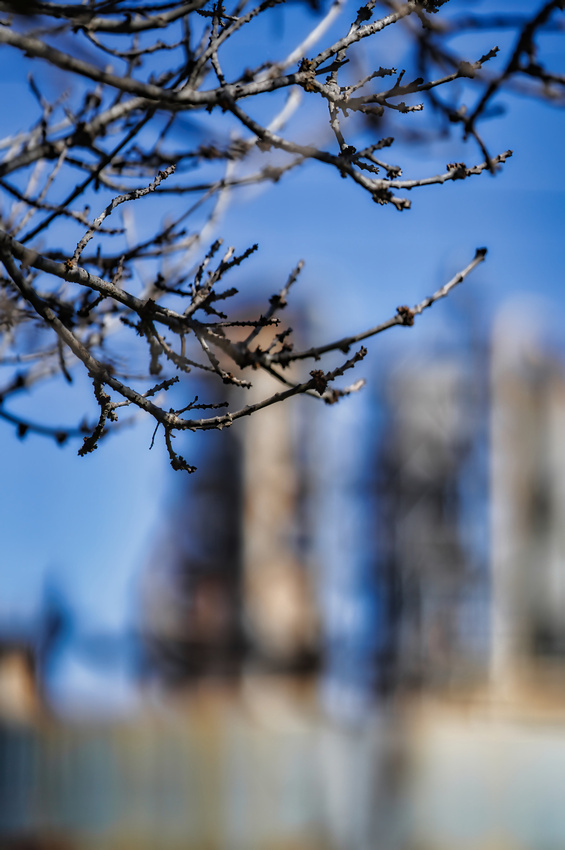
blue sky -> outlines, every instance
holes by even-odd
[[[479,307],[486,328],[505,299],[529,292],[547,301],[549,325],[563,327],[564,213],[565,185],[563,114],[560,110],[523,99],[506,97],[508,112],[484,129],[494,152],[512,148],[515,154],[494,179],[488,175],[412,192],[413,210],[402,213],[375,205],[354,187],[321,165],[304,168],[274,186],[234,195],[218,231],[239,250],[257,240],[261,249],[238,274],[240,288],[269,297],[282,283],[299,258],[307,263],[295,295],[309,306],[314,333],[320,340],[360,330],[395,313],[397,305],[417,302],[437,288],[471,259],[477,246],[488,246],[488,259],[450,299],[463,310],[469,297]],[[29,622],[40,605],[46,580],[61,584],[82,626],[95,631],[118,630],[135,616],[135,578],[147,560],[165,501],[174,489],[175,476],[160,442],[149,452],[152,424],[142,420],[137,427],[120,431],[85,459],[76,457],[76,442],[59,448],[49,440],[31,436],[20,442],[6,423],[1,423],[0,459],[1,479],[0,629]],[[359,371],[370,378],[384,355],[417,359],[422,346],[447,338],[448,304],[438,303],[410,329],[396,328],[388,336],[369,342],[370,356]],[[479,162],[477,149],[454,142],[402,153],[405,175],[417,176],[444,170],[446,161]],[[3,103],[0,136],[12,129],[7,117],[21,100],[25,82],[24,70],[12,62],[9,77],[4,70],[15,54],[0,58],[0,93]],[[351,427],[355,429],[355,409],[363,416],[363,402],[351,399]],[[33,397],[25,402],[26,411],[40,417],[38,402]],[[500,38],[486,33],[482,37],[487,49]],[[185,448],[190,461],[190,437]],[[327,417],[339,415],[327,408]],[[88,393],[87,383],[78,392]]]

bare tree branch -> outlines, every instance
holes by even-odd
[[[522,91],[565,106],[565,78],[561,69],[549,67],[538,40],[543,33],[565,34],[561,1],[544,2],[533,14],[443,14],[443,2],[371,0],[347,18],[349,4],[336,0],[277,57],[277,44],[250,36],[277,15],[278,0],[265,0],[249,7],[244,2],[188,2],[79,5],[36,1],[20,16],[14,3],[0,0],[0,54],[5,62],[27,63],[34,112],[25,131],[6,114],[7,136],[0,141],[0,255],[5,272],[0,283],[0,417],[20,434],[44,433],[61,443],[83,435],[81,455],[94,450],[102,439],[135,410],[151,417],[164,433],[166,449],[174,468],[193,469],[174,449],[174,437],[179,431],[219,428],[300,393],[331,403],[362,388],[362,378],[341,389],[338,381],[366,355],[363,347],[350,355],[350,348],[399,324],[404,326],[463,281],[485,258],[485,248],[450,281],[413,307],[402,306],[386,321],[328,343],[299,345],[281,317],[303,264],[299,263],[260,315],[243,315],[232,300],[238,291],[225,279],[256,250],[256,243],[241,253],[222,247],[214,229],[233,192],[247,186],[276,183],[296,168],[324,165],[368,194],[379,205],[408,210],[408,192],[500,170],[512,153],[489,151],[480,130],[495,98],[505,91]],[[56,375],[68,384],[80,370],[91,378],[99,421],[56,428],[24,417],[12,408],[21,393]],[[432,131],[454,130],[475,141],[482,154],[479,163],[449,162],[442,173],[402,173],[402,151],[394,140],[423,115]],[[462,33],[484,34],[493,29],[513,31],[517,39],[506,56],[488,41],[476,57],[459,55],[451,40]],[[376,67],[380,34],[393,26],[404,36],[399,55],[414,67]],[[278,380],[281,390],[249,405],[240,400],[260,369]],[[197,393],[183,387],[199,375],[221,383],[226,398],[197,403]],[[69,86],[55,97],[45,95],[44,64],[63,70]],[[303,361],[320,360],[335,351],[346,357],[335,369],[318,368],[299,375]],[[327,117],[312,131],[311,109],[321,106]],[[140,225],[142,211],[151,217],[151,233]],[[474,92],[474,106],[462,100]]]

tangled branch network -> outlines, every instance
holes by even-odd
[[[0,416],[23,436],[30,431],[47,434],[61,443],[82,435],[81,455],[91,452],[128,410],[143,411],[161,428],[173,468],[194,469],[173,447],[173,436],[185,430],[220,429],[267,406],[303,393],[331,403],[360,388],[362,380],[340,388],[335,383],[366,355],[362,342],[396,325],[412,325],[416,316],[465,279],[486,256],[479,248],[466,267],[419,304],[399,307],[394,316],[358,333],[303,349],[280,319],[303,263],[299,263],[260,315],[243,319],[232,304],[237,291],[224,280],[257,249],[255,244],[239,255],[213,237],[229,193],[240,187],[276,182],[308,163],[335,170],[380,205],[407,210],[409,190],[497,171],[512,152],[490,152],[479,131],[492,99],[504,88],[564,104],[565,78],[544,65],[536,40],[545,31],[563,33],[563,3],[553,0],[528,16],[444,14],[443,2],[369,2],[358,9],[344,0],[307,13],[297,5],[300,24],[311,22],[284,57],[272,58],[277,45],[264,36],[284,0],[266,0],[251,8],[245,0],[233,2],[140,2],[92,0],[81,5],[31,0],[0,0],[0,62],[17,64],[34,98],[35,112],[24,132],[12,125],[0,143],[0,257],[4,270],[0,282],[0,363],[6,376],[0,386]],[[443,173],[408,179],[386,153],[396,141],[384,128],[402,135],[404,122],[428,105],[441,126],[460,127],[464,136],[476,144],[478,163],[449,162]],[[57,428],[14,413],[12,399],[52,377],[72,383],[81,367],[92,379],[99,420]],[[194,391],[199,374],[217,378],[233,401],[230,387],[250,388],[256,370],[264,370],[280,383],[280,390],[258,401],[236,405],[224,400],[199,403]],[[506,57],[490,44],[479,57],[462,57],[451,46],[454,36],[498,29],[515,33],[514,46]],[[411,56],[408,71],[374,64],[379,37],[393,26],[402,34],[402,56]],[[318,144],[305,140],[296,116],[313,103],[322,104],[328,118]],[[150,232],[143,233],[131,210],[153,203]],[[330,352],[343,353],[338,367],[328,369],[318,362]],[[67,83],[53,96],[53,70]],[[18,109],[1,119],[17,124]],[[320,366],[300,374],[301,362]],[[471,109],[460,98],[475,98]]]

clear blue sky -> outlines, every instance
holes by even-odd
[[[524,99],[507,98],[508,114],[490,123],[486,132],[494,152],[512,148],[516,153],[495,179],[487,175],[412,193],[413,210],[404,213],[375,205],[352,185],[320,166],[304,168],[276,186],[235,196],[219,229],[226,242],[240,249],[257,240],[261,250],[240,273],[267,297],[282,283],[298,258],[308,262],[299,287],[302,298],[311,300],[315,331],[321,338],[359,330],[393,314],[399,304],[416,302],[430,293],[470,260],[477,246],[488,246],[488,260],[464,285],[481,303],[485,324],[508,296],[529,292],[546,298],[554,323],[563,325],[565,242],[563,236],[565,188],[563,112]],[[158,528],[163,500],[171,490],[174,476],[161,443],[149,452],[152,426],[144,421],[138,427],[117,433],[86,459],[76,457],[76,442],[59,448],[49,440],[31,436],[20,442],[7,424],[1,423],[0,462],[1,476],[0,629],[27,622],[39,605],[47,576],[61,583],[83,626],[98,631],[121,628],[135,611],[132,592],[136,577],[150,550],[153,532]],[[387,347],[402,344],[403,356],[417,358],[420,346],[442,335],[448,307],[440,302],[411,329],[393,329],[390,342],[382,338],[369,343],[370,359],[360,372],[370,375]],[[412,152],[403,159],[406,174],[417,176],[444,170],[446,161],[464,160],[470,165],[480,160],[475,146],[454,144]],[[13,130],[9,116],[23,98],[26,75],[11,51],[0,57],[0,136]],[[481,38],[487,50],[499,37],[486,33]],[[37,403],[30,398],[28,412],[41,416]],[[531,9],[532,3],[518,3],[511,7]],[[286,9],[288,22],[294,9]]]

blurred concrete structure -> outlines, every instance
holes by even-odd
[[[319,649],[318,620],[315,608],[313,582],[308,567],[305,542],[306,526],[307,473],[301,461],[301,446],[304,440],[304,419],[295,403],[275,405],[260,412],[245,423],[241,441],[243,480],[242,550],[243,573],[242,600],[244,622],[249,638],[259,655],[276,667],[299,667],[314,660]],[[253,403],[280,389],[265,372],[254,376],[249,403]]]
[[[284,848],[321,848],[358,845],[362,834],[364,845],[372,831],[375,801],[370,754],[376,755],[377,738],[373,726],[357,736],[324,725],[307,699],[300,709],[264,714],[251,702],[210,698],[193,701],[177,711],[131,721],[128,725],[76,727],[45,723],[38,726],[4,726],[0,731],[0,844],[3,850],[26,838],[33,847],[52,846],[58,839],[74,850],[141,850],[158,847],[164,850],[221,850],[278,850]]]
[[[561,710],[525,703],[505,704],[484,694],[448,699],[411,699],[376,711],[367,723],[353,727],[330,723],[318,714],[312,696],[299,691],[283,695],[255,682],[256,693],[194,695],[191,701],[154,710],[124,724],[64,725],[45,721],[33,724],[3,724],[0,728],[0,845],[3,850],[61,848],[77,850],[299,850],[515,850],[560,850],[565,844],[565,812],[562,805],[565,762],[565,715],[561,693]]]

